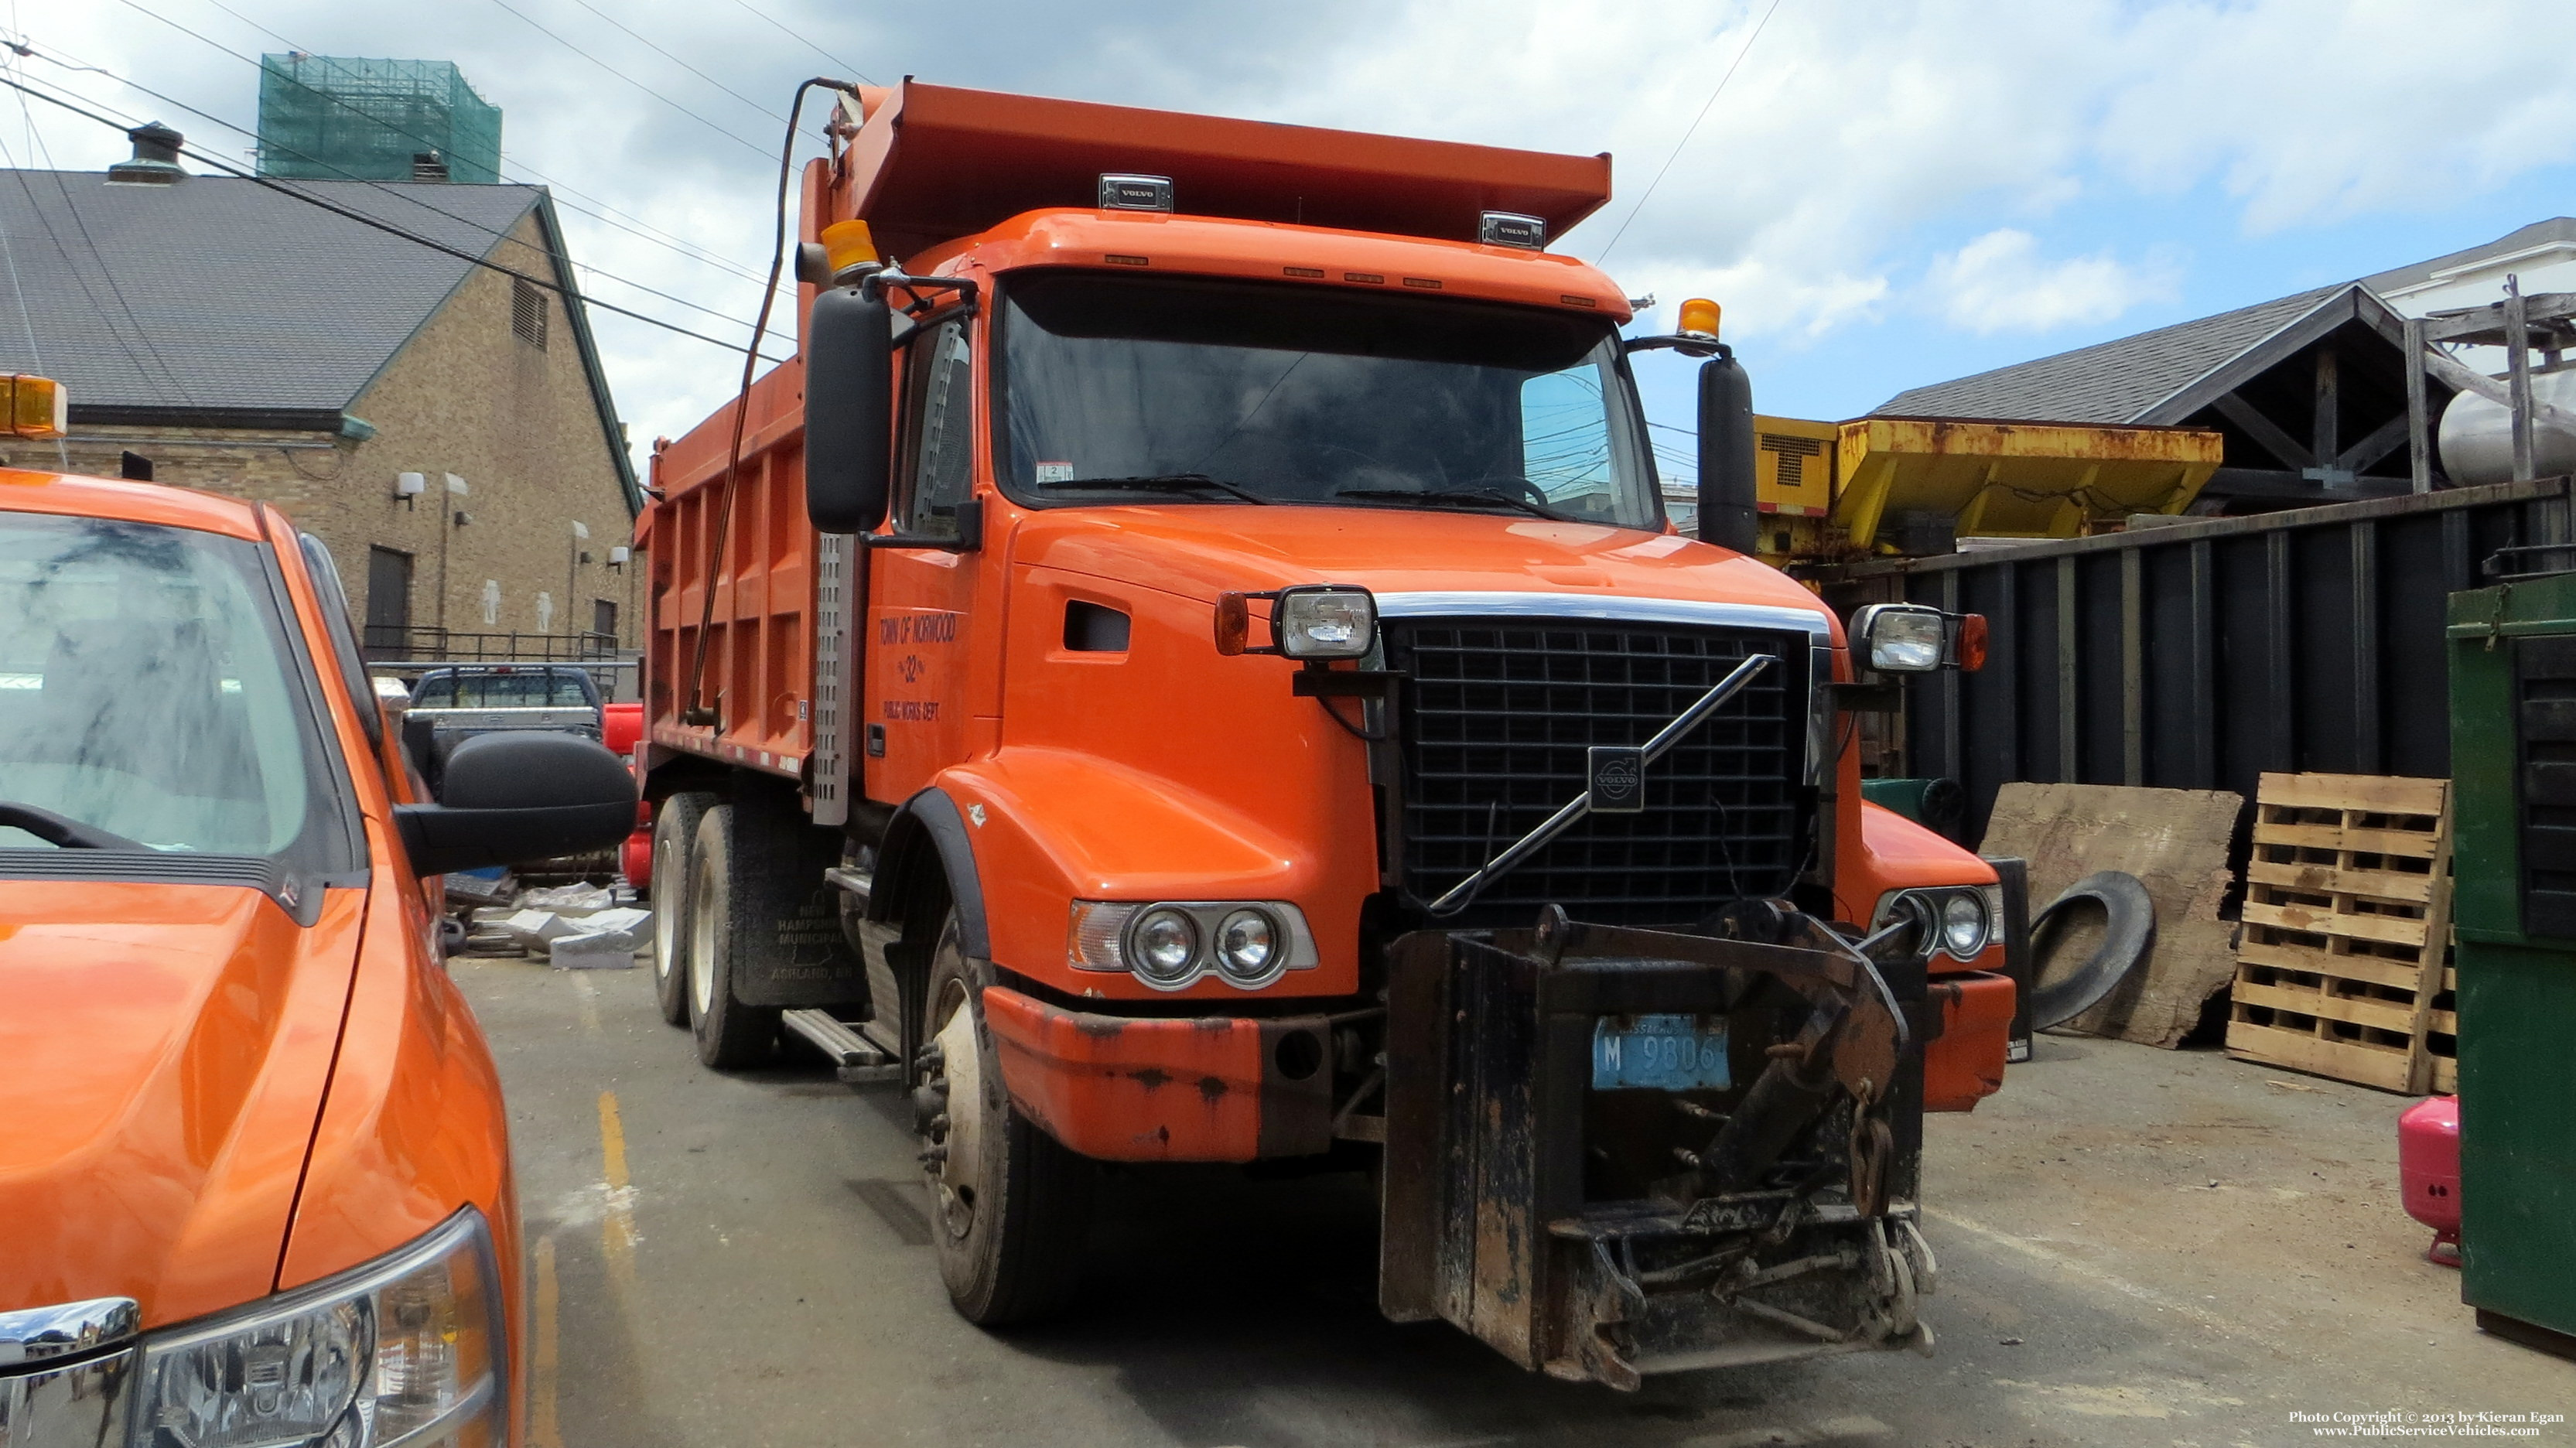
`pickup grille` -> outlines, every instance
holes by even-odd
[[[1643,813],[1588,815],[1529,861],[1490,883],[1454,925],[1525,925],[1540,905],[1558,903],[1580,921],[1641,926],[1687,926],[1736,897],[1784,895],[1804,863],[1812,808],[1802,787],[1809,640],[1800,634],[1590,620],[1386,619],[1388,664],[1406,675],[1399,723],[1403,766],[1403,882],[1417,900],[1432,901],[1584,789],[1590,745],[1640,746],[1751,653],[1772,653],[1780,660],[1648,769]]]

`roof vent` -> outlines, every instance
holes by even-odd
[[[179,151],[184,139],[181,133],[156,121],[131,129],[126,133],[133,146],[132,158],[109,166],[107,177],[108,184],[169,185],[185,180],[188,174],[179,164]]]
[[[450,171],[445,161],[437,151],[414,153],[411,164],[411,181],[423,183],[444,183],[450,181]]]

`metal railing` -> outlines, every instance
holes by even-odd
[[[548,662],[617,665],[621,651],[615,635],[591,632],[556,634],[509,632],[469,632],[436,628],[371,625],[365,629],[364,646],[369,663],[391,667],[489,663]]]

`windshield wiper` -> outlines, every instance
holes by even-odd
[[[0,800],[0,827],[16,827],[60,848],[127,850],[145,850],[149,847],[141,843],[32,805]]]
[[[1406,489],[1372,488],[1338,490],[1334,496],[1372,501],[1398,501],[1457,507],[1508,507],[1554,521],[1579,521],[1531,501],[1488,490],[1437,490],[1421,491]]]
[[[1274,501],[1237,485],[1196,471],[1164,474],[1041,481],[1033,485],[1040,489],[1124,490],[1146,492],[1175,492],[1193,490],[1220,491],[1254,504],[1268,504]]]

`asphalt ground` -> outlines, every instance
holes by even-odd
[[[657,1020],[647,971],[555,971],[536,961],[459,959],[452,966],[487,1029],[509,1093],[531,1270],[531,1448],[677,1448],[681,1445],[1349,1445],[1616,1444],[1623,1448],[2091,1444],[2189,1448],[2314,1442],[2343,1413],[2454,1413],[2576,1415],[2576,1365],[2480,1334],[2457,1298],[2457,1274],[2420,1260],[2427,1235],[2397,1207],[2393,1096],[2194,1053],[2052,1036],[1976,1114],[1927,1122],[1926,1230],[1942,1261],[1934,1357],[1887,1353],[1657,1378],[1632,1396],[1526,1374],[1445,1324],[1390,1325],[1374,1310],[1373,1201],[1357,1175],[1255,1183],[1233,1168],[1168,1168],[1119,1174],[1104,1186],[1079,1315],[1041,1329],[988,1334],[952,1314],[933,1263],[906,1104],[889,1087],[852,1091],[808,1054],[731,1076],[699,1068],[685,1035]],[[2565,1420],[2495,1425],[2517,1442],[2576,1443]]]

